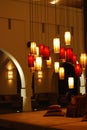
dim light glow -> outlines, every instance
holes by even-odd
[[[61,0],[53,0],[49,3],[51,4],[55,4],[59,2]]]

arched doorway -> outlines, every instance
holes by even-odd
[[[10,61],[12,65],[13,64],[14,67],[16,71],[16,83],[18,83],[14,86],[18,87],[15,89],[15,94],[17,89],[17,93],[21,94],[21,89],[24,88],[25,88],[25,80],[23,71],[20,65],[16,59],[9,53],[6,51],[2,49],[0,49],[0,59],[1,59],[0,63],[1,61],[0,65],[3,66],[3,65],[6,66]],[[7,74],[5,77],[6,79]],[[10,94],[12,93],[10,92],[9,92]],[[7,71],[9,70],[5,70]],[[7,73],[8,72],[6,72],[6,73]],[[10,86],[10,85],[9,84],[9,86]],[[4,89],[3,88],[3,90],[4,90]],[[4,93],[4,92],[3,91],[3,93]],[[6,92],[5,91],[5,93],[6,93]]]

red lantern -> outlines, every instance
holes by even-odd
[[[82,72],[82,68],[80,64],[75,64],[75,72],[77,76],[81,76]]]
[[[39,47],[39,51],[40,55],[43,55],[44,51],[44,47],[46,47],[42,44],[40,44]]]
[[[74,54],[73,53],[72,59],[72,63],[75,64],[76,64],[77,56]]]
[[[45,46],[44,49],[43,53],[43,57],[45,60],[49,59],[50,54],[50,50],[48,46]]]
[[[65,59],[65,49],[66,48],[62,47],[60,49],[60,53],[59,56],[60,54],[60,59]]]
[[[73,52],[72,48],[67,48],[66,51],[66,61],[71,62],[72,60]]]
[[[34,56],[32,55],[28,55],[28,66],[30,67],[34,67]]]

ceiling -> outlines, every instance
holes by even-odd
[[[75,8],[80,8],[80,10],[83,6],[83,0],[58,0],[60,1],[56,4],[59,6],[59,5],[62,6],[67,6]],[[33,3],[37,2],[37,4],[45,4],[43,3],[51,4],[49,3],[53,0],[13,0],[11,1],[24,2],[28,2],[26,3],[33,2]],[[9,58],[5,55],[4,54],[4,53],[0,51],[0,66],[2,66],[8,62],[9,60]]]
[[[66,6],[72,7],[75,8],[82,8],[83,6],[83,0],[55,0],[54,1],[58,1],[57,4],[57,5]],[[49,3],[53,1],[53,0],[12,0],[14,1],[27,2],[31,3],[34,2],[32,3],[42,4],[46,3],[47,4],[51,4]]]

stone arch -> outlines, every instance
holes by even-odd
[[[16,59],[8,52],[2,49],[0,49],[0,51],[7,55],[12,61],[15,65],[19,74],[21,82],[21,89],[24,88],[25,88],[25,79],[23,71],[20,65]]]

